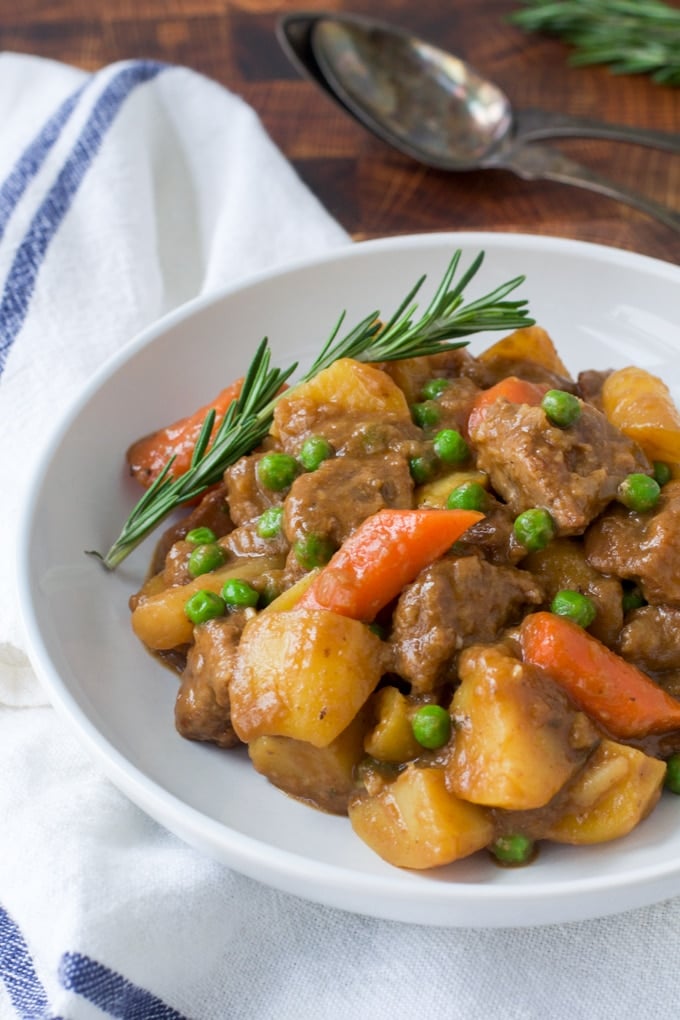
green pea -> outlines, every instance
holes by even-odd
[[[303,467],[308,471],[313,471],[317,469],[323,461],[333,456],[335,452],[331,443],[324,436],[310,436],[303,443],[299,453],[298,458]]]
[[[226,612],[226,604],[220,595],[211,591],[201,589],[193,594],[184,605],[184,611],[187,618],[194,624],[201,624],[213,619],[224,616]]]
[[[659,486],[662,487],[672,478],[672,471],[670,465],[665,462],[659,461],[655,461],[653,464],[653,476]]]
[[[480,483],[469,481],[464,483],[452,490],[447,499],[446,505],[447,509],[461,509],[483,511],[487,502],[487,493],[484,487]]]
[[[194,545],[207,544],[211,544],[217,542],[217,536],[212,529],[205,527],[198,527],[191,530],[185,536],[186,541]]]
[[[557,592],[551,603],[550,608],[553,613],[570,619],[585,629],[594,621],[597,613],[596,607],[592,599],[577,590],[562,590]]]
[[[214,570],[225,563],[227,557],[225,551],[218,545],[214,543],[209,543],[195,546],[190,553],[188,561],[188,571],[191,577],[196,577]]]
[[[551,516],[548,511],[542,508],[531,508],[518,515],[513,524],[514,533],[518,541],[530,552],[534,552],[546,547],[554,537],[556,532],[555,525]]]
[[[449,380],[439,377],[428,380],[423,386],[421,392],[422,396],[426,401],[438,399],[450,385]]]
[[[574,424],[581,414],[581,402],[575,395],[566,391],[555,389],[551,389],[544,395],[541,406],[551,424],[564,429]]]
[[[242,608],[247,608],[256,606],[259,599],[259,593],[245,580],[238,578],[229,578],[222,587],[221,595],[227,607]]]
[[[294,457],[281,452],[268,452],[260,459],[257,466],[257,473],[260,481],[264,487],[272,491],[282,491],[290,486],[298,473],[298,463]]]
[[[535,844],[531,837],[518,833],[498,837],[488,848],[500,863],[511,866],[518,866],[528,863],[533,857],[535,853]]]
[[[666,771],[664,783],[666,788],[675,794],[680,794],[680,754],[675,753],[666,761]]]
[[[336,550],[336,545],[329,537],[310,533],[294,543],[294,552],[299,565],[305,570],[311,570],[317,567],[325,565],[330,559]]]
[[[441,411],[437,404],[431,400],[422,402],[411,405],[411,412],[414,423],[423,429],[427,429],[435,427],[439,423],[441,416]]]
[[[451,718],[447,710],[437,704],[426,704],[416,710],[411,719],[411,728],[416,741],[422,746],[429,749],[437,749],[443,746],[449,741],[451,734]]]
[[[417,485],[423,484],[431,480],[435,475],[437,467],[437,462],[436,458],[432,452],[428,452],[409,459],[409,467],[411,476]]]
[[[622,608],[624,613],[641,607],[647,603],[640,589],[636,584],[624,584],[622,599]]]
[[[266,509],[258,519],[256,527],[257,534],[263,538],[272,538],[277,536],[281,531],[284,511],[282,506],[271,506]]]
[[[443,429],[436,434],[433,441],[434,452],[441,461],[448,464],[457,464],[466,460],[469,455],[469,448],[467,443],[461,434],[457,431],[453,429]]]
[[[634,473],[627,476],[620,484],[617,491],[617,499],[628,508],[636,512],[645,512],[651,510],[657,505],[660,495],[660,485],[654,478],[642,473]]]

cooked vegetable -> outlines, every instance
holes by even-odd
[[[673,476],[672,469],[670,465],[662,461],[654,461],[653,466],[653,476],[658,485],[662,487],[670,481]]]
[[[560,357],[548,332],[537,324],[518,329],[497,341],[477,356],[483,364],[501,363],[508,364],[515,362],[530,362],[566,379],[570,377],[569,372]]]
[[[541,402],[541,406],[551,424],[561,428],[569,427],[578,419],[581,413],[581,403],[577,397],[568,391],[552,389],[547,391]]]
[[[302,382],[310,380],[342,357],[361,362],[390,361],[434,354],[464,346],[460,338],[485,330],[506,330],[531,324],[524,300],[505,300],[525,279],[520,275],[465,306],[462,292],[480,268],[484,256],[481,252],[454,286],[453,282],[462,254],[459,249],[454,255],[430,303],[419,319],[414,319],[417,308],[414,299],[425,278],[420,279],[386,323],[377,311],[368,315],[344,337],[338,339],[342,316]],[[100,557],[107,568],[113,569],[173,510],[221,480],[226,467],[251,450],[266,436],[272,424],[274,411],[282,387],[295,370],[295,364],[285,371],[270,367],[271,353],[265,338],[258,348],[243,382],[238,399],[231,404],[218,428],[214,430],[215,416],[209,413],[192,450],[187,470],[174,482],[168,464],[158,475],[154,484],[133,510],[118,538],[106,554]]]
[[[675,794],[680,794],[680,754],[676,753],[669,758],[666,763],[666,772],[664,780],[665,787]]]
[[[202,545],[215,543],[217,540],[217,536],[211,528],[203,526],[191,530],[186,534],[185,539],[188,543],[195,545]]]
[[[451,382],[447,379],[442,377],[436,377],[427,381],[422,388],[422,396],[424,400],[437,400],[449,387]]]
[[[468,445],[460,433],[453,429],[443,429],[434,436],[433,443],[433,448],[436,455],[441,461],[447,464],[460,464],[468,458],[470,452]]]
[[[629,832],[649,814],[659,798],[666,770],[664,763],[645,754],[641,750],[608,740],[602,740],[589,759],[585,769],[577,775],[570,785],[558,819],[546,828],[546,837],[554,841],[573,844],[593,844],[619,838]]]
[[[279,789],[316,807],[331,813],[346,814],[349,798],[356,788],[355,771],[363,756],[363,736],[366,722],[360,712],[346,729],[325,747],[318,747],[308,742],[283,736],[260,736],[249,743],[248,752],[254,767]]]
[[[579,706],[612,734],[620,738],[642,737],[652,733],[662,733],[680,729],[680,704],[632,664],[626,661],[572,621],[551,613],[539,612],[526,616],[521,625],[520,638],[524,661],[539,668],[556,683],[560,685]]]
[[[397,510],[385,509],[366,519],[335,554],[300,599],[300,607],[329,609],[340,614],[369,622],[426,566],[438,558],[470,527],[483,517],[475,511],[413,510]]]
[[[436,473],[438,465],[437,459],[433,451],[426,451],[426,452],[410,459],[409,464],[410,473],[416,485],[423,485],[430,481]]]
[[[217,543],[211,543],[198,545],[191,551],[188,561],[188,571],[191,577],[197,577],[201,575],[214,570],[225,563],[227,557],[225,552]]]
[[[514,533],[518,541],[530,552],[535,552],[542,549],[554,538],[556,531],[554,522],[549,512],[543,508],[531,508],[517,515],[514,521],[513,526]]]
[[[435,401],[430,400],[428,401],[416,403],[411,406],[411,413],[414,423],[423,429],[430,429],[438,425],[441,418],[441,410]]]
[[[176,478],[186,473],[190,468],[193,452],[208,414],[214,412],[214,425],[219,424],[228,409],[238,397],[242,389],[243,379],[239,379],[222,390],[211,403],[200,408],[192,414],[137,441],[128,449],[126,457],[132,476],[147,489],[172,460],[169,475]]]
[[[399,867],[425,869],[449,863],[469,855],[486,846],[493,837],[493,823],[486,809],[462,800],[448,790],[445,773],[440,768],[422,768],[410,763],[394,782],[386,783],[376,794],[357,794],[349,803],[349,815],[352,826],[361,839],[385,860]]]
[[[281,567],[280,557],[260,557],[253,561],[244,561],[226,565],[215,571],[201,575],[187,584],[168,587],[138,599],[131,617],[132,628],[137,637],[149,648],[155,651],[175,649],[192,641],[193,624],[185,615],[185,605],[196,592],[207,589],[219,595],[226,580],[230,577],[240,577],[251,582],[267,571]]]
[[[294,543],[294,550],[297,561],[304,570],[308,571],[327,564],[336,550],[336,545],[328,536],[309,534]]]
[[[651,460],[660,460],[675,464],[680,462],[680,414],[674,403],[670,390],[661,379],[642,368],[631,366],[613,371],[605,380],[602,389],[602,400],[604,411],[609,421],[639,444]]]
[[[414,737],[411,722],[411,706],[408,699],[396,687],[386,686],[377,691],[370,702],[376,718],[375,725],[367,732],[364,742],[364,748],[367,754],[380,761],[392,763],[402,763],[413,759],[422,753],[422,747]]]
[[[259,598],[259,594],[256,589],[245,580],[241,578],[234,577],[228,579],[223,586],[221,590],[221,596],[227,607],[240,608],[252,608],[257,605]]]
[[[570,619],[581,627],[588,628],[593,622],[597,614],[597,610],[592,600],[586,595],[579,591],[569,590],[561,590],[556,593],[551,602],[550,606],[551,612]]]
[[[298,464],[294,457],[284,453],[272,452],[265,454],[259,462],[257,470],[259,479],[265,488],[272,491],[279,492],[289,488],[298,473]]]
[[[548,803],[580,766],[598,737],[588,727],[577,737],[577,714],[561,691],[526,664],[522,663],[504,646],[474,646],[463,651],[459,664],[460,685],[454,695],[450,711],[457,729],[451,755],[446,768],[449,788],[460,797],[475,803],[513,811],[539,808]]]
[[[416,489],[414,496],[416,506],[424,508],[441,509],[447,508],[447,501],[450,494],[453,490],[465,484],[472,482],[479,484],[485,489],[488,484],[488,476],[481,471],[473,470],[459,470],[439,476],[435,479],[423,484]],[[448,509],[456,509],[456,507],[448,507]]]
[[[530,837],[519,832],[507,835],[500,836],[488,847],[494,856],[500,863],[510,866],[518,866],[526,864],[535,854],[535,841]]]
[[[413,734],[418,743],[423,747],[434,750],[444,746],[449,741],[451,734],[451,718],[447,710],[436,704],[427,704],[418,708],[412,716],[411,723]]]
[[[657,481],[653,478],[641,473],[634,473],[627,476],[618,487],[617,494],[618,500],[630,509],[639,512],[645,512],[654,508],[659,501],[660,487]]]
[[[231,722],[239,738],[248,743],[261,736],[284,736],[308,742],[317,747],[326,747],[349,725],[376,687],[382,671],[382,643],[364,624],[325,610],[303,610],[299,607],[289,612],[264,612],[246,623],[239,646],[239,665],[230,686]]]
[[[185,614],[190,622],[197,625],[225,615],[226,609],[225,600],[218,594],[208,590],[202,589],[193,594],[185,603],[184,608]]]
[[[332,444],[323,436],[310,436],[303,442],[299,453],[298,458],[303,467],[308,471],[313,471],[317,469],[322,462],[332,456],[334,452]]]
[[[257,532],[260,537],[267,538],[275,537],[281,532],[283,513],[283,506],[271,506],[264,511],[257,522]]]
[[[488,502],[488,494],[484,486],[477,482],[471,481],[463,483],[452,490],[447,497],[446,504],[447,509],[473,510],[483,512]]]

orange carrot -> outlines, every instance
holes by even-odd
[[[468,432],[475,428],[485,416],[491,405],[501,398],[513,403],[534,405],[536,406],[540,404],[549,387],[540,383],[536,383],[521,379],[515,376],[508,376],[487,389],[482,391],[476,396],[468,421]]]
[[[470,527],[482,518],[482,514],[475,511],[427,509],[384,509],[367,518],[345,542],[313,581],[298,603],[299,607],[311,609],[327,609],[342,615],[369,622],[423,569],[442,555]]]
[[[218,426],[230,404],[239,396],[243,380],[239,379],[221,391],[213,401],[187,416],[138,440],[129,447],[126,457],[132,476],[145,488],[149,487],[172,456],[176,457],[169,474],[173,477],[179,477],[188,470],[195,445],[208,412],[213,408],[216,412],[214,429]]]
[[[663,733],[680,729],[680,702],[672,697],[635,666],[624,660],[571,620],[548,612],[536,612],[525,617],[520,629],[520,640],[524,661],[538,667],[565,690],[579,707],[614,736],[622,738],[642,737],[652,733]]]

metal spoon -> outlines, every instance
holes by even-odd
[[[456,171],[484,168],[508,169],[526,180],[545,179],[582,187],[634,206],[680,232],[680,214],[657,202],[607,180],[553,149],[528,143],[538,138],[585,136],[635,142],[680,153],[680,136],[534,111],[514,112],[505,94],[461,60],[402,31],[361,16],[322,13],[316,14],[299,13],[285,16],[279,24],[279,39],[292,61],[323,88],[337,102],[381,139],[426,165]]]

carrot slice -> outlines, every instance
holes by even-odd
[[[213,408],[216,413],[214,429],[218,426],[231,403],[239,396],[243,380],[239,379],[221,391],[214,400],[191,414],[138,440],[129,447],[126,457],[132,476],[145,488],[149,487],[170,459],[175,457],[170,473],[175,478],[180,476],[188,470],[195,445],[208,412]]]
[[[560,685],[589,716],[603,725],[610,734],[622,738],[631,738],[680,730],[680,703],[633,665],[623,659],[572,621],[548,612],[536,612],[525,617],[520,630],[520,640],[524,661],[540,668],[555,682]]]
[[[483,420],[489,409],[497,400],[501,399],[518,404],[540,405],[543,398],[549,387],[544,384],[531,382],[514,376],[508,376],[487,389],[480,392],[476,397],[469,416],[467,428],[469,433]]]
[[[317,576],[298,603],[298,608],[325,609],[366,622],[373,620],[380,609],[389,603],[420,571],[440,557],[465,531],[484,516],[476,511],[427,509],[384,509],[367,518],[346,541]]]

